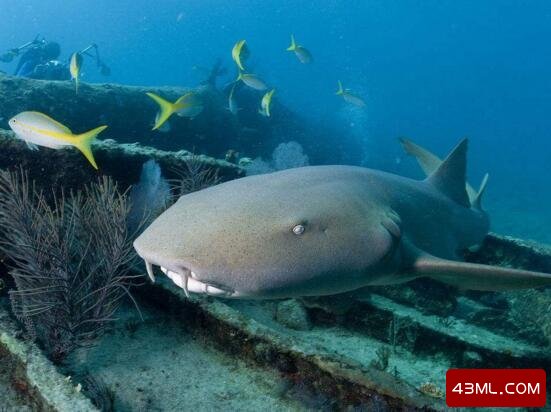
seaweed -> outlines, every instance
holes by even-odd
[[[109,389],[105,383],[99,376],[95,376],[87,372],[79,380],[81,383],[83,392],[101,412],[110,412],[114,410],[114,393]]]
[[[181,196],[210,187],[219,183],[220,179],[218,175],[218,170],[210,167],[207,167],[198,155],[192,155],[190,158],[185,160],[183,168],[175,169],[173,172],[179,177],[171,180],[173,187],[173,196],[175,200]]]
[[[389,347],[382,345],[375,351],[376,359],[371,360],[370,366],[380,371],[384,371],[388,368],[391,355],[392,351]]]
[[[31,338],[36,339],[54,362],[61,363],[75,348],[94,344],[115,319],[115,313],[125,295],[131,297],[129,290],[139,276],[131,274],[130,268],[135,255],[132,248],[132,235],[126,226],[129,208],[126,193],[119,193],[117,186],[110,178],[105,177],[75,193],[54,195],[52,202],[29,181],[28,174],[22,170],[15,172],[0,171],[0,249],[11,260],[10,273],[15,282],[15,289],[10,291],[12,310]]]

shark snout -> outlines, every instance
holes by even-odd
[[[137,253],[144,261],[147,273],[152,282],[155,282],[155,267],[157,267],[178,286],[184,290],[185,294],[189,297],[189,293],[197,293],[220,297],[236,297],[240,294],[232,289],[222,285],[215,285],[202,279],[200,275],[191,269],[191,264],[179,259],[174,259],[167,256],[162,256],[158,250],[146,248],[143,243],[140,236],[134,243],[134,247]]]

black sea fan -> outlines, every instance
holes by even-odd
[[[10,294],[14,313],[25,326],[30,335],[40,342],[53,361],[60,362],[75,348],[92,344],[102,335],[113,320],[116,311],[124,296],[130,296],[129,288],[137,276],[130,274],[130,264],[135,255],[132,248],[132,237],[127,228],[128,204],[126,194],[119,193],[116,185],[110,178],[104,177],[97,183],[87,186],[84,190],[66,197],[62,194],[50,201],[30,183],[26,173],[0,171],[0,248],[12,262],[10,273],[14,279],[16,287]]]
[[[205,164],[198,155],[194,154],[184,161],[184,167],[173,171],[179,177],[171,181],[173,185],[173,192],[176,199],[181,196],[210,187],[219,183],[220,181],[217,170],[206,165]]]

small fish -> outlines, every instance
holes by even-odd
[[[162,126],[157,129],[160,132],[165,133],[169,133],[171,130],[171,125],[169,121],[167,121],[163,123]],[[157,116],[160,114],[158,113],[155,120],[155,124],[157,121]]]
[[[233,115],[237,115],[237,114],[240,109],[237,104],[234,94],[234,93],[237,83],[234,83],[230,91],[230,93],[228,99],[228,109]]]
[[[70,66],[69,66],[71,78],[75,83],[75,91],[78,95],[79,78],[80,80],[82,66],[83,62],[83,58],[81,54],[77,52],[72,54],[70,61]]]
[[[263,91],[267,89],[268,88],[266,84],[259,78],[256,76],[257,75],[240,72],[237,78],[237,81],[241,80],[244,84],[256,90]]]
[[[338,81],[338,90],[335,94],[342,96],[344,100],[348,103],[352,104],[359,107],[365,107],[366,103],[359,97],[352,94],[349,89],[344,89],[342,85],[341,81]]]
[[[295,40],[294,35],[291,35],[291,45],[285,50],[289,51],[294,52],[297,57],[301,63],[306,64],[311,63],[313,59],[311,53],[304,47],[297,44]]]
[[[240,70],[243,71],[245,70],[244,64],[245,60],[249,57],[250,53],[247,45],[245,40],[241,40],[236,43],[232,49],[232,58]]]
[[[101,126],[82,134],[73,134],[71,130],[65,126],[44,114],[38,112],[28,111],[19,114],[9,120],[9,125],[19,138],[23,140],[31,147],[41,146],[54,149],[58,149],[69,146],[77,147],[92,165],[96,170],[98,168],[91,150],[91,144],[96,139],[97,135],[107,128],[107,126]]]
[[[272,90],[266,93],[263,97],[261,101],[261,108],[259,111],[260,114],[266,117],[270,117],[271,115],[271,104],[273,95],[276,89],[272,89]]]
[[[172,103],[153,93],[145,93],[151,98],[158,103],[160,110],[157,114],[155,120],[155,124],[152,130],[160,129],[163,124],[175,113],[179,116],[193,118],[200,114],[204,108],[202,100],[196,93],[190,92],[176,100],[176,102]]]

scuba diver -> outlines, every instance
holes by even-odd
[[[68,79],[68,74],[65,65],[58,60],[60,53],[60,45],[55,42],[49,42],[39,36],[37,36],[34,40],[12,49],[0,56],[0,61],[8,63],[20,55],[20,57],[13,75],[38,79],[59,80],[63,80]]]
[[[68,80],[71,78],[68,65],[58,60],[61,51],[59,43],[48,41],[38,35],[35,39],[16,48],[11,49],[0,56],[0,62],[11,63],[16,57],[20,57],[13,75],[36,79],[47,80]],[[95,43],[87,47],[78,53],[83,56],[88,56],[94,58],[99,69],[102,75],[108,76],[111,73],[109,67],[101,60],[98,47]]]

